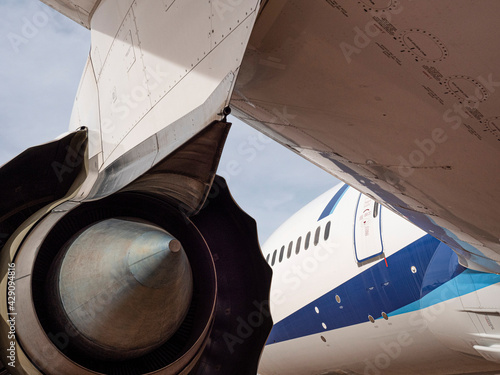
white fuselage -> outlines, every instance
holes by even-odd
[[[396,214],[353,189],[341,184],[318,198],[293,216],[274,233],[263,247],[263,251],[274,272],[271,294],[271,310],[275,324],[264,351],[259,371],[261,375],[366,374],[454,374],[471,372],[478,373],[500,369],[491,348],[500,329],[499,304],[494,297],[500,277],[468,270],[459,265],[456,256],[449,247],[430,236]],[[306,250],[307,236],[310,241]]]

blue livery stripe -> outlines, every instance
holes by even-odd
[[[429,307],[476,291],[500,282],[500,275],[484,273],[467,269],[465,271],[457,276],[453,279],[440,286],[424,296],[419,300],[392,312],[387,315],[392,316],[408,313]]]
[[[379,320],[383,311],[391,316],[418,310],[500,282],[500,276],[468,270],[458,264],[458,258],[451,248],[429,235],[423,237],[387,258],[389,267],[382,261],[354,277],[343,284],[275,324],[268,340],[267,345],[353,325],[368,322],[368,314]],[[417,268],[416,274],[411,272],[412,266]],[[336,295],[340,296],[341,302],[336,302]],[[315,312],[315,307],[319,308],[319,313]],[[323,322],[327,327],[325,331]]]
[[[344,184],[337,192],[325,208],[318,220],[319,221],[324,218],[332,214],[337,206],[340,200],[343,196],[349,187],[347,184]]]

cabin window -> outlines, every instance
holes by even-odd
[[[269,263],[270,257],[270,252],[266,257],[266,262]]]
[[[300,250],[301,243],[302,237],[299,237],[296,244],[296,248],[295,253],[298,254],[299,254]]]
[[[306,251],[309,247],[309,245],[311,234],[311,232],[307,232],[309,233],[306,236],[305,243],[305,247],[304,247]]]
[[[379,212],[379,204],[378,202],[374,202],[373,215],[374,219],[375,218],[378,216]]]
[[[287,257],[288,258],[290,258],[292,253],[293,246],[293,242],[292,240],[289,244],[288,248]]]
[[[314,245],[316,246],[319,242],[321,227],[319,226],[316,230],[314,240]]]
[[[272,256],[272,261],[271,265],[274,266],[276,259],[277,254],[277,250],[274,250],[273,257]]]
[[[282,246],[281,250],[280,251],[279,262],[281,263],[283,259],[284,254],[285,246]]]
[[[329,237],[330,233],[331,223],[330,221],[326,224],[325,229],[324,236],[324,240],[327,241]]]

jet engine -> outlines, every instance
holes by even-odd
[[[223,179],[214,175],[229,124],[218,121],[167,157],[135,181],[111,195],[96,199],[78,199],[79,188],[89,173],[89,162],[86,158],[86,133],[85,128],[53,143],[28,150],[0,169],[1,188],[4,199],[0,207],[0,257],[2,270],[0,343],[5,354],[1,359],[7,372],[15,374],[255,374],[262,349],[272,326],[268,302],[271,271],[262,257],[258,243],[255,222],[235,204]]]

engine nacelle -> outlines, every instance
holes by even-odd
[[[61,200],[63,202],[42,205],[34,200],[16,214],[17,202],[12,202],[0,230],[10,236],[2,245],[0,265],[7,276],[0,285],[2,295],[0,311],[4,324],[0,325],[2,350],[12,352],[12,359],[2,360],[10,374],[211,374],[255,374],[262,349],[272,326],[268,301],[271,272],[260,251],[255,222],[234,203],[223,179],[211,177],[202,208],[190,212],[169,193],[171,186],[157,182],[169,180],[167,174],[153,173],[106,198],[92,201]],[[160,165],[162,171],[175,169],[176,163]],[[74,136],[58,142],[76,142]],[[20,225],[24,214],[28,218]]]

